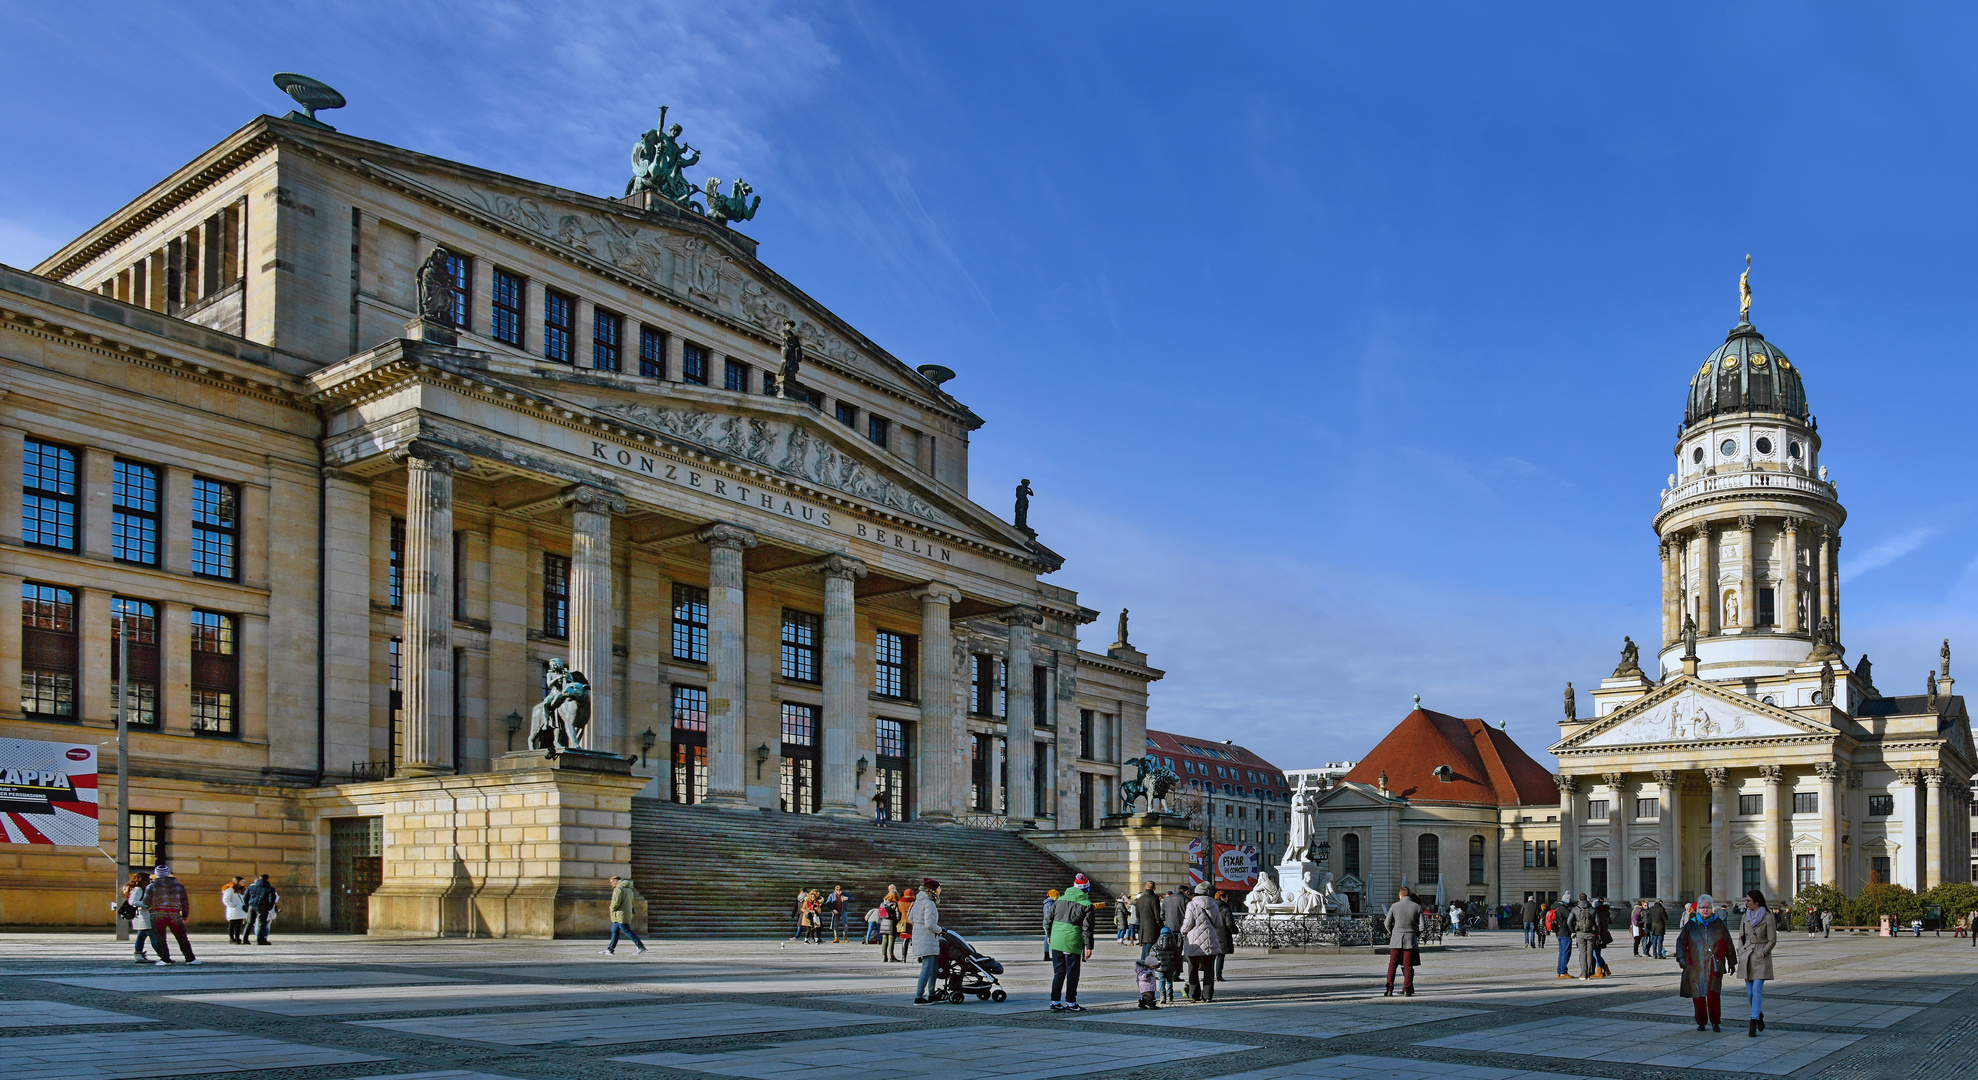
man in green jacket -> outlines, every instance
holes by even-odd
[[[1052,1011],[1077,1012],[1085,1011],[1076,1001],[1081,962],[1091,958],[1093,943],[1093,908],[1089,893],[1089,879],[1082,873],[1077,873],[1072,886],[1051,903],[1045,914],[1045,927],[1053,970],[1050,1007]]]
[[[640,955],[647,949],[631,926],[635,916],[635,906],[639,896],[630,881],[615,875],[610,878],[611,887],[610,916],[612,921],[610,941],[606,949],[602,950],[602,955],[613,955],[621,934],[630,938]]]

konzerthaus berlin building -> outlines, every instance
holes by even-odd
[[[1063,562],[1030,531],[970,499],[969,438],[984,422],[943,385],[954,372],[897,359],[757,260],[755,242],[724,223],[651,194],[596,198],[352,137],[296,115],[256,119],[28,272],[0,268],[0,570],[23,595],[23,621],[3,620],[0,737],[102,743],[114,721],[113,620],[129,626],[136,863],[163,856],[193,882],[197,917],[213,920],[226,876],[267,872],[287,882],[291,914],[308,925],[363,925],[329,900],[375,889],[369,921],[406,930],[459,928],[434,898],[525,897],[468,921],[488,933],[548,933],[598,914],[602,877],[626,866],[625,813],[584,808],[630,797],[869,817],[878,791],[913,819],[1050,828],[1107,813],[1122,759],[1142,752],[1150,666],[1133,647],[1081,651],[1077,631],[1097,614],[1043,579]],[[15,844],[0,847],[0,923],[105,921],[111,867],[94,851]],[[585,673],[591,687],[590,749],[639,759],[630,776],[533,773],[519,760],[551,659]],[[778,380],[788,319],[803,343],[797,380]],[[440,318],[419,319],[424,266],[438,266]]]

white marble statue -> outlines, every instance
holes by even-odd
[[[1302,786],[1293,795],[1286,849],[1283,858],[1286,863],[1301,861],[1310,857],[1310,848],[1316,839],[1316,808],[1320,793],[1318,789]]]
[[[1273,905],[1282,904],[1283,897],[1275,882],[1268,874],[1263,874],[1257,884],[1251,891],[1246,904],[1247,909],[1259,912],[1269,911]]]

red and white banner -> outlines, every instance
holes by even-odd
[[[1234,845],[1217,843],[1215,847],[1215,879],[1213,889],[1249,891],[1256,885],[1261,874],[1261,861],[1258,849],[1251,845]]]
[[[27,740],[0,739],[0,833],[0,843],[90,847],[99,847],[97,754],[95,746]]]

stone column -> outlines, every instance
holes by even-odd
[[[1662,563],[1663,612],[1662,623],[1662,644],[1665,648],[1680,637],[1681,627],[1680,580],[1681,562],[1680,551],[1671,540],[1664,539],[1659,545],[1659,553]]]
[[[1919,863],[1917,851],[1922,838],[1922,831],[1919,826],[1917,788],[1922,781],[1919,769],[1897,769],[1896,774],[1896,804],[1902,816],[1898,841],[1901,846],[1896,858],[1891,860],[1891,875],[1894,883],[1903,885],[1915,891],[1922,891],[1917,878]]]
[[[960,591],[935,581],[912,592],[922,605],[918,690],[920,719],[916,732],[916,777],[918,818],[931,821],[951,821],[962,803],[967,788],[958,771],[967,767],[956,751],[962,745],[955,706],[951,607],[962,599]]]
[[[1703,522],[1696,525],[1696,533],[1699,546],[1698,569],[1699,581],[1699,610],[1697,618],[1699,636],[1711,636],[1718,632],[1718,579],[1716,554],[1709,523]]]
[[[1728,843],[1729,833],[1727,807],[1728,768],[1717,767],[1704,770],[1711,790],[1710,853],[1710,869],[1708,885],[1716,900],[1733,895],[1727,891],[1727,882],[1735,882],[1735,878],[1727,877],[1729,860]]]
[[[1844,825],[1842,810],[1842,768],[1838,763],[1828,762],[1814,765],[1816,774],[1821,780],[1822,822],[1820,864],[1817,875],[1821,881],[1841,889],[1846,889],[1840,869],[1841,850],[1840,839]]]
[[[1944,775],[1941,769],[1923,769],[1922,778],[1927,787],[1926,811],[1923,817],[1926,834],[1918,837],[1925,851],[1925,876],[1916,891],[1922,892],[1944,881],[1945,831],[1942,791]]]
[[[625,754],[623,722],[616,707],[613,644],[613,617],[612,516],[626,512],[626,501],[610,491],[585,485],[565,491],[562,502],[571,510],[572,526],[568,644],[570,668],[583,674],[590,685],[591,718],[582,740],[583,748],[618,755]]]
[[[863,817],[854,763],[859,727],[864,713],[856,650],[855,582],[867,574],[866,563],[851,556],[832,554],[811,565],[823,576],[821,772],[820,779],[820,812],[834,816],[854,818]]]
[[[1796,634],[1804,631],[1800,614],[1800,582],[1798,532],[1800,518],[1786,517],[1782,524],[1781,584],[1783,588],[1780,602],[1783,608],[1780,621],[1785,633]]]
[[[1681,786],[1679,774],[1672,770],[1658,770],[1653,773],[1658,789],[1660,816],[1657,897],[1669,897],[1681,903],[1681,824],[1680,820]]]
[[[1739,519],[1740,534],[1739,587],[1739,611],[1738,628],[1743,632],[1750,633],[1756,625],[1758,585],[1755,556],[1757,520],[1754,515],[1741,515]]]
[[[1579,811],[1579,780],[1575,777],[1555,774],[1555,781],[1560,793],[1560,859],[1559,872],[1561,897],[1575,896],[1575,885],[1579,881],[1577,839]]]
[[[1763,822],[1764,880],[1763,887],[1768,897],[1786,898],[1784,883],[1790,879],[1783,866],[1788,857],[1784,824],[1790,820],[1783,803],[1790,793],[1785,785],[1784,771],[1782,767],[1768,764],[1757,767],[1765,783]]]
[[[708,660],[708,730],[709,776],[706,802],[715,805],[747,807],[744,749],[746,718],[746,645],[744,552],[758,543],[755,533],[732,524],[718,523],[702,529],[697,536],[709,547]]]
[[[1813,622],[1816,629],[1825,621],[1832,625],[1833,613],[1833,596],[1830,572],[1832,565],[1832,531],[1822,525],[1816,531],[1817,555],[1817,572],[1815,584],[1817,603]],[[1834,639],[1838,640],[1837,626]]]
[[[1628,895],[1628,875],[1626,837],[1626,825],[1628,818],[1626,790],[1626,774],[1618,772],[1603,773],[1602,779],[1609,795],[1609,846],[1607,895],[1611,899]]]
[[[1839,611],[1839,602],[1838,591],[1840,570],[1838,556],[1841,545],[1841,538],[1837,530],[1832,533],[1829,558],[1831,575],[1826,586],[1828,590],[1830,615],[1833,621],[1835,643],[1842,641]]]
[[[407,467],[407,488],[401,670],[404,714],[403,759],[397,764],[400,776],[430,776],[451,772],[455,718],[453,714],[454,660],[451,636],[453,595],[453,473],[472,467],[466,456],[424,440],[415,440],[393,452],[393,458]]]
[[[1032,628],[1038,614],[1035,608],[1019,606],[1007,610],[1002,616],[1008,626],[1007,667],[1006,754],[1009,764],[1009,790],[1006,813],[1013,823],[1029,823],[1036,817],[1033,804],[1035,755],[1032,749],[1034,731],[1031,665]]]

